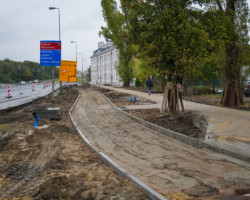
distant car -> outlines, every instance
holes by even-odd
[[[24,81],[19,82],[20,85],[23,85],[27,83]]]
[[[218,93],[223,93],[223,89],[217,89],[219,88],[215,89],[215,93],[220,94]]]
[[[34,80],[33,83],[38,83],[38,80]]]
[[[245,85],[245,87],[243,93],[246,97],[249,97],[250,95],[250,80],[248,80]]]

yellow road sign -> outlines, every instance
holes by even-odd
[[[77,62],[75,61],[67,61],[61,60],[61,66],[59,68],[59,79],[60,81],[71,82],[76,82],[77,74]]]

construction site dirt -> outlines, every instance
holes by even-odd
[[[141,118],[145,120],[163,127],[191,137],[196,138],[203,139],[206,133],[207,123],[205,117],[195,112],[191,112],[189,111],[185,112],[181,112],[178,114],[161,113],[160,114],[160,109],[155,108],[137,109],[126,109],[126,106],[137,105],[143,105],[152,104],[156,103],[146,99],[138,96],[136,97],[129,94],[110,90],[102,88],[94,88],[103,94],[118,107],[123,109],[124,111]]]
[[[250,164],[221,154],[206,150],[198,149],[175,140],[139,124],[116,109],[98,92],[89,89],[80,91],[80,98],[73,112],[73,116],[79,127],[90,143],[99,149],[99,151],[103,152],[122,167],[149,186],[168,199],[224,199],[228,198],[237,199],[247,199],[247,197],[239,196],[235,196],[239,190],[249,191],[250,185]],[[123,95],[126,100],[125,104],[130,104],[128,96]],[[97,90],[113,93],[111,96],[117,96],[112,92],[101,89]],[[147,103],[143,99],[141,103],[138,99],[137,104],[143,104]],[[122,107],[122,103],[114,102]],[[89,131],[88,127],[92,127]]]
[[[55,97],[53,103],[50,98],[41,98],[22,108],[14,108],[0,112],[0,200],[11,199],[108,199],[149,199],[146,195],[140,191],[128,180],[117,174],[113,169],[109,167],[94,153],[89,148],[81,139],[71,121],[68,113],[78,95],[78,91],[75,88],[64,90],[63,94]],[[40,119],[39,124],[39,128],[33,128],[34,120],[32,113],[37,106],[45,106],[52,107],[61,107],[62,119],[58,120]]]
[[[79,128],[89,141],[93,145],[137,178],[168,199],[182,200],[187,199],[249,199],[245,195],[250,193],[250,164],[237,159],[210,151],[198,149],[182,143],[143,126],[137,123],[112,107],[102,95],[90,88],[73,88],[64,91],[63,95],[56,96],[53,103],[49,98],[41,98],[22,108],[4,111],[0,117],[0,199],[12,199],[16,198],[25,199],[149,199],[146,195],[136,188],[130,181],[119,175],[112,169],[102,162],[100,158],[87,147],[78,134],[70,119],[68,113],[80,91],[80,97],[72,113],[73,117]],[[198,121],[205,125],[205,119],[192,112],[186,113],[181,116],[169,116],[165,114],[161,114],[155,109],[147,109],[143,110],[126,110],[130,113],[160,125],[165,123],[162,119],[168,119],[173,125],[177,120],[182,121],[187,125],[174,125],[172,129],[179,126],[178,132],[188,128],[197,134],[187,134],[197,138],[202,137],[202,129],[195,125]],[[58,120],[40,119],[39,128],[33,128],[34,120],[32,114],[36,106],[44,106],[53,107],[61,107],[62,119]],[[121,108],[125,105],[134,104],[149,104],[154,103],[136,96],[136,102],[129,96],[125,94],[116,94],[111,91],[106,91],[111,101]]]

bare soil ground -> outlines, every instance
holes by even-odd
[[[117,106],[123,108],[123,106],[130,105],[143,105],[154,104],[155,102],[149,100],[141,97],[132,95],[127,93],[123,93],[115,91],[113,91],[108,89],[97,87],[95,87],[95,91],[96,90],[102,93],[106,96]]]
[[[112,107],[103,96],[89,89],[87,90],[81,90],[81,96],[73,112],[73,116],[79,127],[87,138],[94,146],[107,155],[130,173],[164,196],[169,199],[182,200],[187,199],[191,200],[198,199],[248,199],[242,195],[250,192],[250,164],[221,154],[210,151],[201,149],[197,149],[168,137],[137,123]],[[238,191],[244,191],[241,195]]]
[[[160,113],[160,110],[156,108],[152,109],[146,108],[148,109],[143,109],[123,110],[133,115],[141,118],[145,120],[158,125],[165,128],[181,133],[194,138],[203,139],[206,133],[207,124],[206,120],[204,116],[197,113],[188,111],[182,112],[178,115],[173,115],[175,114],[170,115],[167,113]],[[141,97],[136,97],[136,101],[130,102],[131,94],[123,93],[102,88],[95,88],[100,92],[110,99],[115,105],[121,108],[127,105],[140,105],[153,104],[154,102]]]
[[[192,96],[183,96],[184,101],[185,100],[194,102],[203,104],[217,106],[221,106],[220,104],[221,96],[219,95],[194,95]],[[244,105],[239,108],[233,108],[236,109],[250,111],[250,97],[245,97],[245,96],[243,97],[244,101]],[[132,90],[133,90],[147,93],[147,89],[138,87],[128,87],[123,89]],[[151,92],[152,94],[161,93],[161,92],[155,90],[153,87]]]
[[[220,103],[221,98],[220,96],[206,95],[195,95],[193,96],[184,96],[183,99],[186,100],[194,102],[199,103],[210,105],[217,106],[221,106]],[[243,106],[239,108],[234,108],[237,109],[243,110],[250,111],[250,97],[244,97],[244,104]]]
[[[73,88],[68,90],[64,90],[64,94],[55,97],[54,102],[46,98],[41,98],[32,102],[32,104],[0,112],[0,199],[98,199],[148,199],[148,197],[132,185],[130,181],[120,176],[112,169],[104,163],[85,145],[72,124],[68,114],[70,108],[78,95],[77,89]],[[45,105],[49,107],[61,107],[62,119],[58,120],[40,119],[39,125],[42,129],[33,128],[34,119],[32,113],[35,107]]]

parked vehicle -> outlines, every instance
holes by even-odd
[[[38,83],[38,80],[34,80],[33,83]]]
[[[215,93],[219,94],[223,93],[223,89],[216,88],[215,91]]]
[[[23,85],[27,83],[24,81],[19,82],[20,85]]]
[[[250,80],[248,80],[245,85],[245,87],[243,93],[246,97],[250,96]]]

